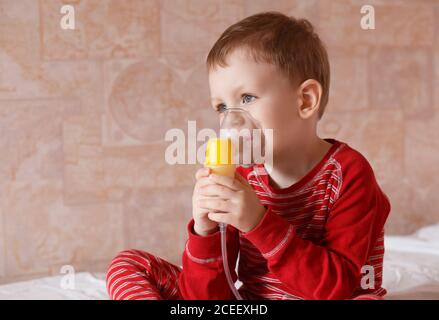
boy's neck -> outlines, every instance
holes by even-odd
[[[307,174],[317,163],[321,161],[331,147],[333,145],[315,135],[307,141],[302,142],[299,146],[293,146],[288,150],[282,154],[276,155],[274,164],[270,171],[269,178],[270,185],[276,188],[285,188],[290,186],[297,182]]]

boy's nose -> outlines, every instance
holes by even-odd
[[[244,125],[246,121],[243,116],[242,114],[236,114],[232,116],[232,123],[233,127],[238,127],[238,128]]]

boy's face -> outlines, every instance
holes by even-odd
[[[248,111],[260,124],[263,129],[273,129],[273,154],[281,152],[288,146],[294,145],[304,134],[300,127],[300,119],[297,109],[298,102],[296,88],[286,76],[273,65],[265,62],[255,62],[251,57],[247,56],[244,50],[236,49],[227,58],[227,67],[216,66],[216,68],[209,71],[209,81],[212,107],[216,110],[225,110],[225,106],[230,107],[241,107]],[[222,117],[220,113],[220,121]]]

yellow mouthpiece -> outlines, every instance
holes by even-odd
[[[210,138],[207,145],[206,154],[205,165],[228,165],[232,164],[232,144],[231,139],[223,138]]]
[[[232,177],[234,176],[235,166],[232,159],[232,142],[230,138],[210,138],[207,144],[206,155],[204,166],[211,168],[213,172],[218,174]]]

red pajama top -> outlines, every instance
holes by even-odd
[[[239,290],[244,299],[350,299],[363,294],[385,295],[386,291],[382,286],[382,278],[384,247],[384,225],[390,211],[390,202],[377,183],[371,166],[363,156],[347,144],[333,139],[324,139],[333,144],[322,160],[297,182],[283,190],[270,186],[267,173],[261,164],[250,168],[237,167],[238,173],[245,177],[267,210],[258,225],[247,233],[242,232],[230,225],[227,226],[227,245],[229,266],[234,282],[238,279],[243,283]],[[183,269],[179,276],[179,289],[184,299],[234,299],[224,272],[221,254],[220,231],[206,236],[199,236],[193,232],[194,219],[187,224],[188,237],[182,257]],[[238,262],[238,276],[235,271]]]

